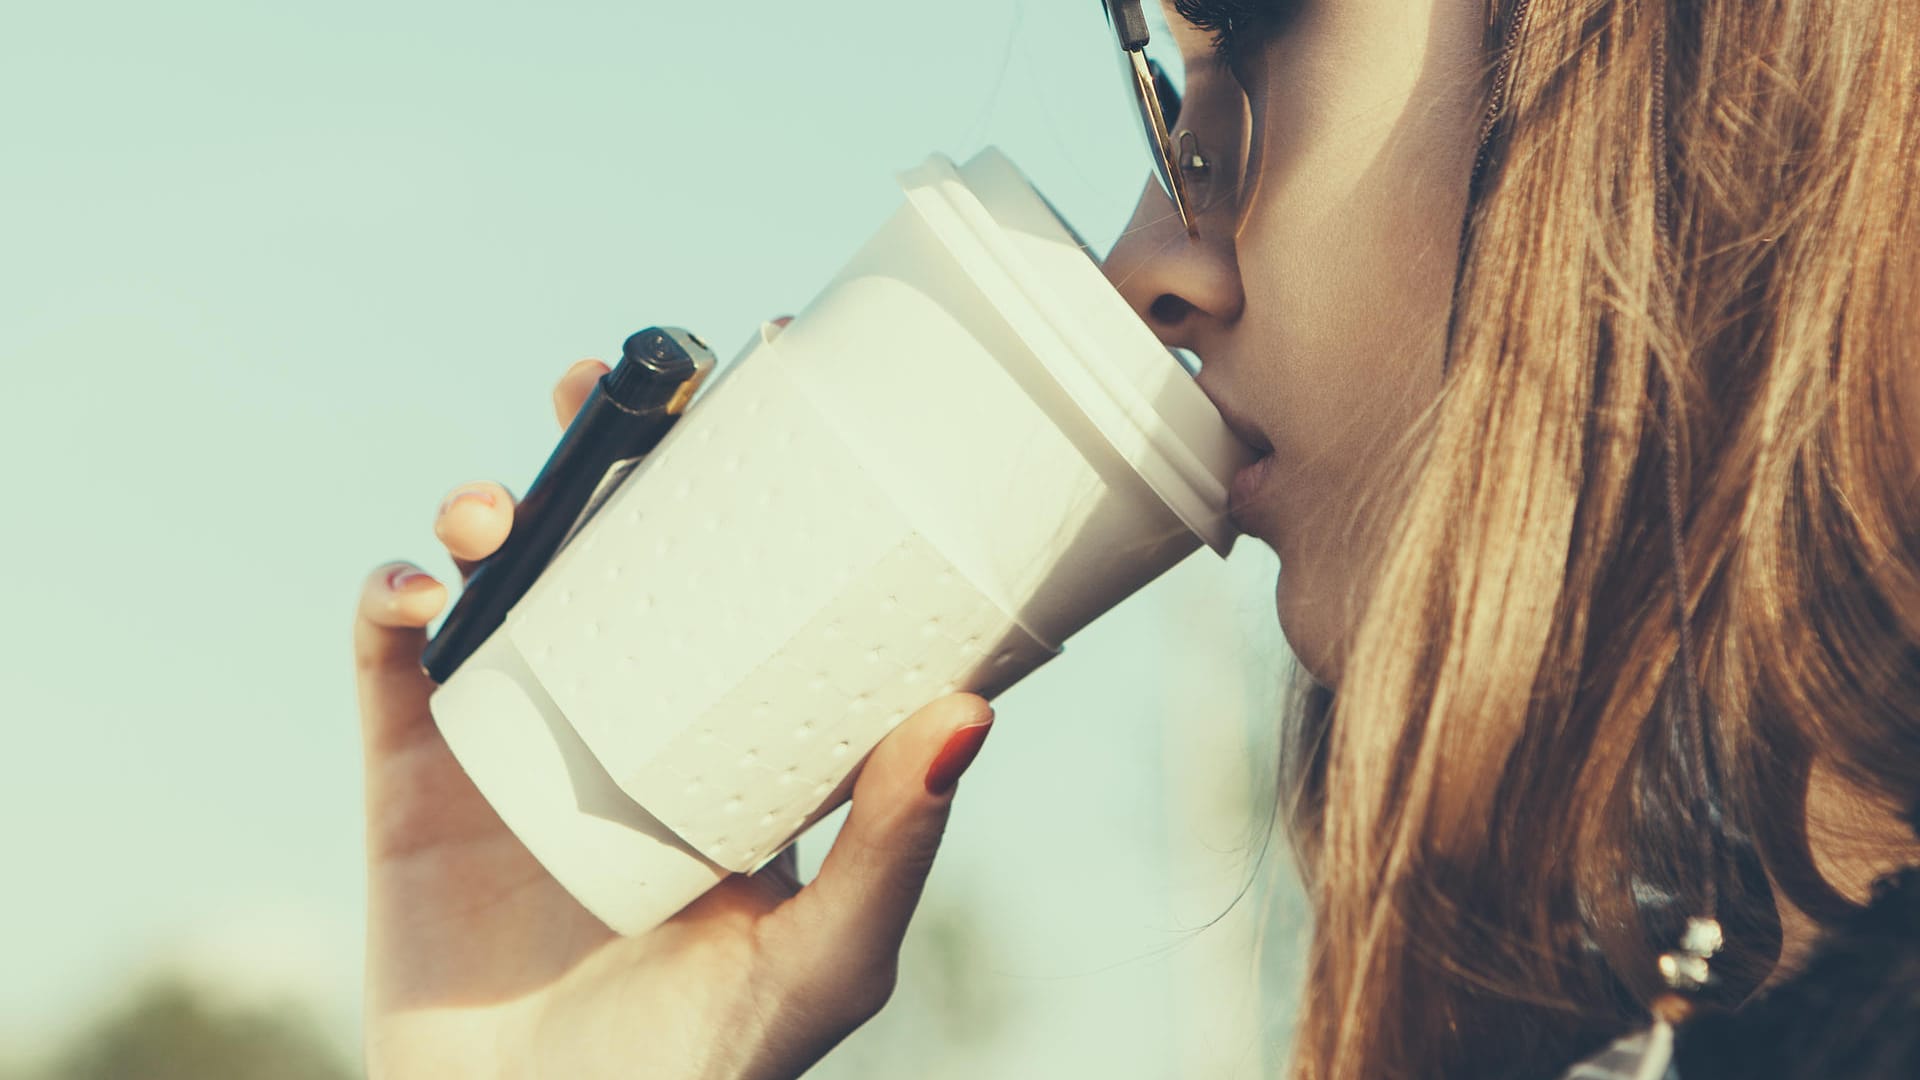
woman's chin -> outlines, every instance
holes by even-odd
[[[1284,562],[1275,589],[1276,608],[1282,633],[1300,665],[1314,681],[1328,688],[1337,688],[1340,668],[1337,645],[1341,629],[1337,616],[1338,606],[1324,603],[1314,596],[1309,577],[1301,572],[1288,571]]]

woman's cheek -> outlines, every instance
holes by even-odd
[[[1403,417],[1409,370],[1418,366],[1405,352],[1405,312],[1419,300],[1395,259],[1398,252],[1368,229],[1351,227],[1359,219],[1347,213],[1288,215],[1280,207],[1250,220],[1243,234],[1241,268],[1248,301],[1242,331],[1254,346],[1245,350],[1262,370],[1246,383],[1261,396],[1260,411],[1275,421],[1274,444],[1283,461],[1337,480],[1359,469],[1355,455]]]

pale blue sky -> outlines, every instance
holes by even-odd
[[[631,329],[664,321],[692,326],[730,355],[761,318],[795,309],[895,202],[892,174],[937,149],[956,157],[999,144],[1096,244],[1113,239],[1147,170],[1092,0],[976,0],[967,4],[613,3],[118,3],[14,5],[0,37],[0,452],[8,463],[0,697],[10,747],[0,759],[0,806],[8,852],[0,1055],[67,1021],[142,966],[172,962],[232,967],[236,979],[309,991],[350,1018],[360,922],[358,751],[345,647],[357,579],[380,560],[411,555],[440,570],[427,526],[442,489],[474,477],[523,485],[554,440],[546,390],[570,360],[609,353]],[[1248,650],[1254,686],[1274,679],[1269,553],[1244,543],[1230,564],[1187,565],[1069,645],[1066,656],[1002,700],[1003,726],[980,766],[937,881],[981,909],[1025,912],[993,967],[1094,1007],[1115,992],[1150,1014],[1156,975],[1080,977],[1166,941],[1176,922],[1156,878],[1168,840],[1154,776],[1173,686],[1157,656],[1210,641]],[[1159,1035],[1109,1035],[1098,1047],[1068,1038],[1060,1062],[1165,1060]],[[1044,1028],[1026,1038],[1023,1062],[1051,1052]]]

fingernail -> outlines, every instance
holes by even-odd
[[[794,316],[790,315],[783,315],[770,320],[771,324],[778,328],[784,328],[794,320]]]
[[[431,574],[409,564],[399,564],[391,569],[386,578],[386,584],[390,591],[399,592],[407,589],[421,581],[432,581]]]
[[[950,792],[978,753],[992,726],[990,720],[960,728],[951,735],[934,760],[925,778],[925,784],[929,793],[935,796],[944,796]]]
[[[457,504],[464,501],[473,500],[489,507],[495,506],[495,497],[492,491],[486,487],[476,486],[457,490],[447,496],[440,507],[438,513],[443,516]]]

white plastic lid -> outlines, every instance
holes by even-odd
[[[910,202],[981,287],[991,293],[1031,351],[1031,357],[998,356],[1002,364],[1039,364],[1170,509],[1217,553],[1227,555],[1238,532],[1226,516],[1228,487],[1235,472],[1253,459],[1253,453],[1232,434],[1190,374],[1132,310],[1066,224],[1002,153],[987,147],[960,169],[939,154],[899,178]]]

